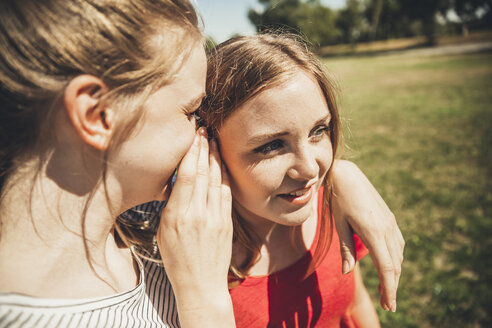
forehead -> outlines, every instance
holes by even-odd
[[[203,47],[199,42],[192,49],[189,55],[182,64],[172,83],[177,91],[185,93],[195,93],[200,94],[204,92],[205,83],[207,66],[205,51]]]
[[[179,70],[169,84],[165,85],[152,94],[149,98],[146,103],[147,108],[161,115],[167,115],[170,119],[176,115],[183,115],[183,108],[194,107],[196,102],[198,104],[205,91],[206,67],[206,62],[205,53],[202,46],[197,44],[190,54],[182,64]]]
[[[224,132],[228,130],[234,131],[240,131],[243,133],[271,133],[272,130],[301,127],[305,125],[309,125],[330,113],[324,96],[316,80],[312,76],[300,71],[285,82],[277,86],[266,89],[241,106],[227,118],[220,132]]]

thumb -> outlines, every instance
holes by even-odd
[[[348,273],[354,269],[356,261],[356,250],[355,243],[353,235],[353,230],[344,218],[335,218],[335,223],[337,231],[339,236],[340,248],[342,260],[342,273],[344,274]]]

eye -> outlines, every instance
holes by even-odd
[[[277,150],[278,150],[284,146],[284,145],[283,141],[279,140],[275,140],[273,141],[268,143],[255,149],[254,150],[255,153],[260,153],[266,155]]]
[[[316,127],[311,131],[310,136],[311,136],[318,139],[324,136],[328,133],[330,129],[329,126],[325,125],[321,125]]]
[[[193,119],[195,119],[198,125],[199,124],[200,126],[200,123],[202,120],[200,116],[198,115],[196,111],[192,112],[187,114],[186,115],[190,121]]]
[[[198,109],[200,108],[203,98],[200,98],[187,105],[182,108],[184,114],[185,114],[189,121],[192,121],[194,118],[196,122],[200,127],[202,120],[198,114]]]

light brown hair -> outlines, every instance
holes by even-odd
[[[341,136],[340,121],[337,106],[337,96],[336,89],[332,80],[328,78],[321,63],[309,49],[307,43],[297,36],[284,34],[267,33],[254,36],[234,38],[219,45],[208,53],[207,95],[201,107],[200,115],[204,122],[209,128],[209,135],[217,136],[222,125],[234,111],[263,91],[286,82],[294,76],[300,70],[305,72],[316,80],[323,94],[332,117],[330,124],[330,137],[333,149],[333,159],[335,157]],[[246,250],[247,255],[245,261],[239,265],[231,265],[230,272],[230,287],[247,276],[247,272],[259,257],[259,241],[254,232],[238,214],[235,210],[233,214],[234,228],[234,241]],[[331,212],[332,184],[332,165],[323,183],[324,191],[322,214],[323,219],[320,224],[318,241],[312,263],[305,277],[313,271],[315,266],[325,255],[330,245],[333,228],[331,217],[327,211]]]
[[[20,1],[6,0],[0,2],[0,118],[0,204],[9,187],[9,178],[26,159],[35,159],[40,170],[52,152],[49,145],[57,141],[53,133],[53,118],[61,107],[64,91],[71,79],[81,74],[89,74],[100,78],[110,91],[101,98],[101,103],[110,103],[118,108],[115,124],[117,128],[111,139],[109,149],[101,154],[102,172],[99,182],[105,184],[107,155],[124,141],[145,114],[143,104],[152,92],[172,81],[179,66],[195,44],[201,40],[197,14],[188,0],[26,0]],[[120,218],[116,226],[123,240],[131,244],[146,245],[154,242],[141,234],[139,227],[130,227]],[[84,214],[92,197],[89,193],[86,200]],[[83,213],[82,223],[86,219]]]

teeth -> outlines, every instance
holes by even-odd
[[[308,191],[304,190],[299,190],[301,191],[292,192],[294,193],[290,193],[287,195],[294,196],[301,196],[303,195]]]

